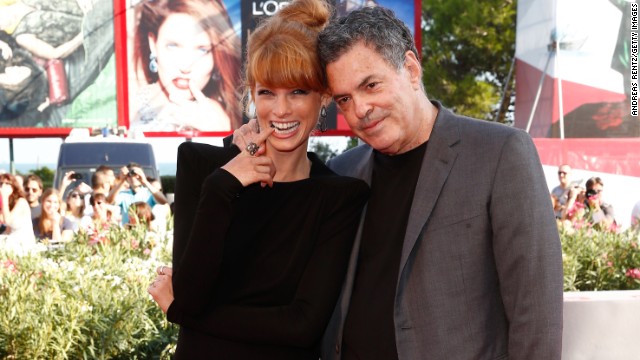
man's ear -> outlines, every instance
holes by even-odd
[[[419,89],[421,87],[422,79],[422,71],[421,64],[415,53],[411,51],[407,51],[405,54],[405,58],[404,67],[409,75],[411,83],[414,84],[415,89]]]

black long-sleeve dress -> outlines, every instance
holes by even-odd
[[[336,175],[312,153],[308,155],[312,163],[310,177],[304,180],[274,184],[273,189],[255,184],[244,187],[233,175],[219,168],[239,153],[238,147],[221,148],[203,144],[185,143],[179,147],[176,189],[174,243],[174,301],[168,309],[167,318],[181,327],[175,359],[318,359],[320,339],[339,295],[362,210],[369,193],[368,185],[361,180]]]

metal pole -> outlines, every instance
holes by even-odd
[[[562,78],[560,74],[559,65],[560,45],[560,41],[557,41],[555,51],[556,49],[555,66],[555,74],[558,80],[558,90],[559,112],[559,119],[560,135],[560,139],[564,139],[564,122],[563,101],[562,82]]]
[[[13,138],[9,138],[9,143],[10,163],[10,174],[15,176],[16,174],[15,164],[14,159],[13,142]]]
[[[553,51],[550,51],[549,54],[548,58],[546,62],[545,67],[541,76],[538,88],[534,102],[527,125],[526,130],[527,133],[529,133],[530,129],[533,119],[537,106],[541,94],[543,83],[544,85],[544,79],[546,75],[551,58],[553,55]],[[551,49],[555,49],[555,47]]]

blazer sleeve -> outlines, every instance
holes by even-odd
[[[509,321],[509,359],[560,359],[562,341],[563,275],[560,240],[545,179],[535,146],[526,132],[517,131],[508,138],[500,154],[490,206],[492,224],[494,231],[493,242],[501,292],[507,317]]]
[[[174,253],[174,261],[177,265],[174,269],[173,281],[174,299],[167,312],[168,321],[179,323],[185,314],[200,314],[204,312],[211,299],[219,273],[224,242],[231,218],[231,207],[236,194],[243,190],[243,186],[233,175],[218,167],[237,154],[237,148],[223,148],[205,149],[209,156],[198,156],[191,149],[179,152],[179,159],[189,156],[178,173],[176,183],[176,202],[183,201],[176,209],[176,216],[179,221],[174,238],[174,248],[178,247],[178,251]],[[209,170],[215,169],[202,180],[202,169]],[[201,186],[197,185],[201,180]]]
[[[289,304],[282,306],[263,307],[247,306],[221,306],[214,309],[204,317],[187,316],[182,319],[182,325],[222,338],[248,342],[288,346],[307,347],[317,344],[327,324],[336,302],[345,276],[351,250],[364,205],[368,198],[369,190],[365,183],[358,180],[354,186],[343,189],[342,194],[336,194],[340,199],[322,222],[322,230],[315,248],[302,276],[293,301]]]

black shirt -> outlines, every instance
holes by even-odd
[[[231,174],[218,167],[239,153],[238,148],[218,148],[203,144],[185,143],[180,146],[176,184],[176,218],[174,255],[177,266],[173,280],[175,300],[168,309],[167,318],[181,327],[175,359],[319,359],[319,342],[334,308],[342,285],[361,212],[369,192],[366,182],[353,178],[337,176],[312,153],[308,155],[312,163],[310,178],[298,181],[274,184],[273,188],[253,184],[245,187]],[[202,174],[213,169],[203,180]]]
[[[395,341],[394,304],[401,253],[412,201],[427,143],[420,146],[405,153],[393,156],[388,156],[375,151],[370,200],[368,204],[360,247],[353,291],[345,324],[343,340],[343,360],[398,359]]]

